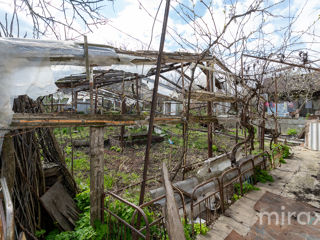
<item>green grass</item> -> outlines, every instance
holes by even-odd
[[[272,176],[265,170],[259,168],[255,168],[255,175],[254,175],[256,179],[256,181],[263,183],[270,182],[274,182],[274,180]]]

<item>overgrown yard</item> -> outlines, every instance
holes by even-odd
[[[77,204],[82,213],[74,231],[70,232],[60,232],[57,228],[48,233],[39,231],[38,236],[46,236],[46,239],[102,239],[107,230],[106,224],[97,223],[95,230],[90,224],[90,210],[89,206],[90,198],[90,164],[89,147],[85,144],[81,147],[72,147],[71,143],[76,141],[89,142],[89,128],[78,127],[76,128],[65,128],[55,129],[54,133],[59,142],[62,147],[68,169],[73,170],[74,177],[81,191],[76,198]],[[104,170],[104,182],[105,190],[117,191],[141,181],[144,161],[145,145],[137,145],[127,146],[123,148],[111,145],[109,141],[105,141],[104,154],[105,163]],[[152,146],[150,158],[149,177],[159,176],[161,172],[161,165],[164,160],[167,164],[169,170],[173,170],[181,159],[183,142],[182,133],[182,124],[176,125],[162,125],[157,127],[155,135],[160,134],[165,138],[162,142],[154,143]],[[188,164],[199,162],[207,158],[207,128],[197,124],[192,126],[189,135],[187,161]],[[230,151],[235,142],[234,138],[216,133],[213,138],[213,152],[215,156]],[[124,219],[129,221],[134,211],[126,205],[118,201],[110,201],[107,196],[106,205]],[[124,198],[135,204],[138,204],[140,186],[138,183],[136,186],[119,192]],[[146,133],[146,127],[126,128],[126,134],[130,137],[132,135]],[[120,133],[120,127],[107,127],[105,130],[105,140]],[[184,223],[184,228],[187,239],[191,239],[191,225],[188,223]],[[146,209],[146,214],[151,221],[157,217],[158,212]],[[160,185],[156,178],[148,182],[147,188],[150,189]],[[204,227],[200,228],[195,224],[196,234],[205,233],[208,229]],[[193,176],[195,169],[187,173],[187,176]],[[148,193],[144,200],[152,199]],[[248,191],[256,188],[250,185]],[[239,195],[235,195],[234,200],[238,199]],[[160,232],[155,235],[165,236]],[[256,149],[253,154],[260,152]],[[182,175],[177,175],[180,180]],[[256,148],[259,144],[255,142]],[[159,231],[156,228],[152,231]],[[228,134],[233,134],[231,130]],[[244,136],[240,132],[239,136]]]
[[[105,168],[105,186],[106,190],[117,190],[123,187],[140,181],[142,173],[144,160],[145,149],[145,145],[138,145],[128,146],[123,149],[118,146],[113,146],[107,143],[104,148]],[[72,152],[70,130],[72,133],[72,140],[85,140],[89,141],[89,128],[79,127],[77,128],[61,128],[54,131],[57,138],[64,151],[67,166],[71,172],[72,164],[72,154],[73,156],[73,168],[74,176],[78,185],[82,188],[89,185],[89,171],[90,167],[89,156],[89,147],[74,147]],[[169,169],[173,169],[180,160],[182,152],[182,125],[165,125],[161,127],[164,138],[163,142],[153,144],[151,150],[149,177],[159,175],[161,171],[161,165],[164,160],[167,164]],[[187,161],[188,164],[198,162],[207,158],[207,132],[191,131],[190,130],[189,139]],[[228,137],[219,135],[215,135],[213,139],[213,152],[215,156],[229,150],[233,144],[234,140]],[[110,136],[119,135],[120,131],[118,127],[107,127],[105,134],[105,140]],[[138,128],[126,128],[126,132],[130,134],[145,133],[146,127],[140,127]],[[207,129],[202,127],[201,130],[205,131]],[[198,125],[193,127],[201,128]]]

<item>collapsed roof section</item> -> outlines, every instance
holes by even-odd
[[[93,70],[93,76],[95,83],[95,87],[99,88],[101,87],[123,82],[130,81],[144,77],[144,76],[139,74],[117,70],[111,69],[109,70]],[[56,81],[56,84],[58,88],[63,89],[73,88],[74,91],[85,91],[89,90],[89,82],[86,78],[86,73],[82,73],[82,74],[75,75],[71,75],[63,78]]]
[[[11,52],[6,55],[19,58],[26,58],[31,61],[32,60],[38,61],[46,57],[50,61],[52,65],[57,65],[61,64],[66,65],[70,65],[85,66],[84,49],[84,43],[82,43],[71,41],[61,41],[45,40],[31,39],[9,38],[0,38],[1,53]],[[156,64],[158,53],[157,51],[130,51],[117,49],[107,45],[93,44],[88,44],[89,61],[91,66],[109,66],[113,64],[133,64],[137,65],[142,64]],[[163,52],[162,64],[169,63],[201,62],[214,61],[223,71],[231,72],[221,61],[214,56],[210,54],[203,56],[201,54],[182,52]]]
[[[9,129],[10,122],[13,114],[12,109],[13,100],[16,96],[26,94],[35,99],[35,98],[56,92],[57,88],[55,82],[52,66],[58,65],[75,66],[86,66],[85,49],[85,44],[72,41],[59,41],[30,39],[8,38],[0,38],[0,52],[1,56],[0,65],[0,82],[2,86],[0,90],[1,99],[0,104],[0,129]],[[100,66],[123,65],[151,65],[157,63],[158,51],[130,51],[117,49],[106,45],[92,44],[88,44],[88,53],[89,63],[91,67]],[[194,53],[180,52],[165,52],[162,57],[163,73],[176,68],[179,74],[179,65],[186,66],[193,62],[194,63],[214,62],[222,71],[231,72],[222,62],[210,53],[206,55]],[[124,80],[131,80],[137,77],[143,77],[138,74],[130,73],[122,71],[108,70],[110,71],[98,73],[97,82],[100,86],[114,84]],[[172,82],[166,86],[171,86],[171,90],[177,92],[181,91],[181,86]],[[64,85],[73,84],[74,79],[78,77],[73,76],[65,79],[64,83],[57,83]],[[80,91],[88,89],[88,84],[82,81],[78,87]],[[147,78],[155,74],[154,69],[147,73]],[[169,69],[164,69],[166,65]],[[0,133],[0,137],[4,134]]]

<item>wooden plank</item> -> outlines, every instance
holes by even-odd
[[[79,213],[75,203],[61,183],[58,182],[52,186],[40,199],[41,203],[50,215],[58,224],[63,230],[68,231],[72,231],[78,218]]]
[[[102,199],[104,192],[104,127],[91,127],[90,130],[90,189],[90,221],[92,226],[96,220],[103,222],[101,208],[102,210]]]
[[[168,170],[165,163],[163,161],[163,180],[164,186],[166,193],[166,207],[165,209],[166,225],[168,233],[169,239],[176,240],[181,240],[185,239],[184,231],[180,218],[178,210],[174,196],[172,185],[169,179],[169,175]]]
[[[1,157],[1,177],[6,179],[6,180],[8,187],[9,193],[12,194],[14,184],[15,174],[16,169],[15,168],[15,152],[14,148],[13,139],[10,135],[12,134],[12,132],[5,135],[3,142]]]
[[[14,114],[14,115],[9,129],[37,128],[35,127],[59,127],[82,126],[121,126],[140,125],[144,125],[148,124],[148,117],[141,115],[100,115],[78,114],[38,114],[28,113],[18,114]],[[167,116],[156,116],[154,120],[155,124],[175,124],[183,122],[181,117]],[[190,122],[199,123],[205,123],[215,121],[217,117],[211,116],[190,116]]]
[[[235,102],[236,100],[237,99],[233,96],[228,95],[216,92],[212,92],[200,90],[192,92],[191,93],[191,99],[196,100],[202,102],[212,101],[213,102]],[[188,94],[187,92],[186,95],[183,97],[187,98]]]
[[[3,201],[4,200],[0,199],[0,240],[5,240],[5,231],[6,229],[5,230],[6,218],[5,213],[3,205]]]
[[[0,179],[2,189],[3,197],[4,195],[5,209],[6,214],[5,239],[8,240],[14,240],[14,210],[13,205],[5,177]]]

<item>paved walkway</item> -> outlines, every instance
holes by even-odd
[[[199,236],[198,239],[203,240],[209,239],[216,240],[224,240],[231,232],[233,230],[243,236],[247,235],[251,228],[258,221],[258,213],[254,210],[254,206],[259,199],[263,196],[266,191],[286,197],[308,203],[316,207],[320,208],[320,152],[308,150],[301,147],[293,147],[294,156],[290,159],[286,159],[287,163],[276,169],[271,172],[274,178],[275,182],[266,184],[258,183],[257,186],[261,189],[258,191],[253,191],[247,194],[239,200],[234,203],[230,208],[226,210],[225,214],[219,217],[217,221],[212,226],[210,231],[204,236]]]

